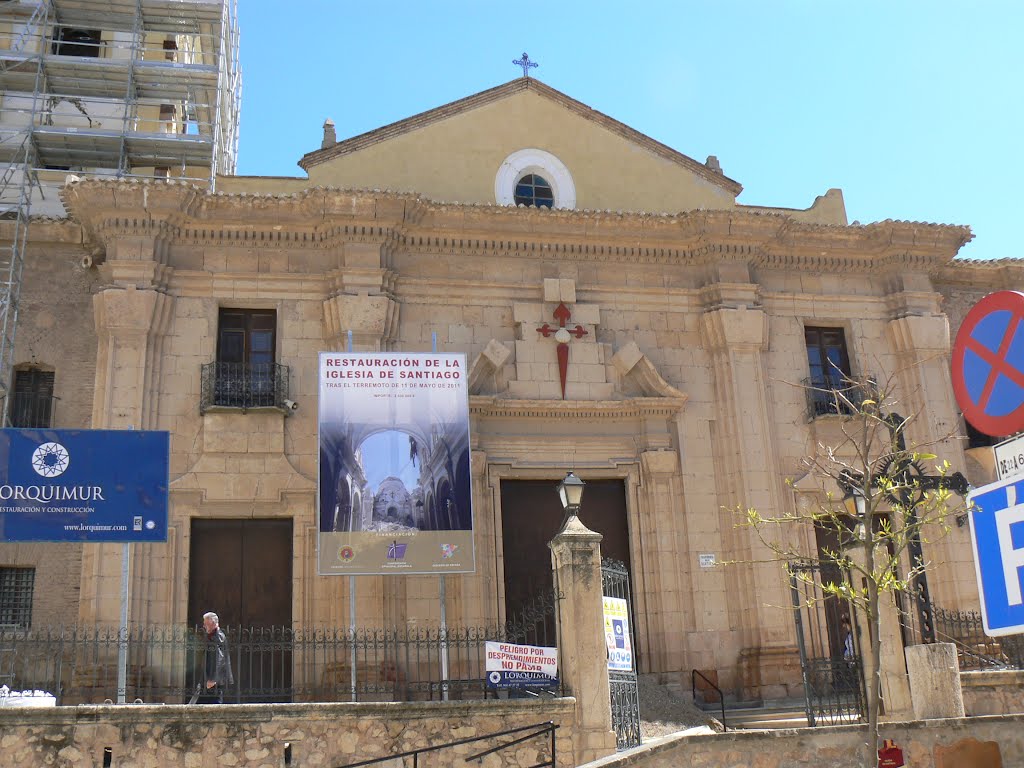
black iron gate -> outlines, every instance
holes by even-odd
[[[825,594],[821,584],[838,582],[841,576],[837,568],[808,563],[789,566],[794,615],[805,697],[805,707],[809,725],[850,723],[862,720],[864,696],[863,667],[859,648],[857,616],[851,603],[836,596]]]
[[[641,742],[638,689],[635,658],[631,628],[632,620],[628,571],[624,563],[606,557],[602,562],[602,581],[604,600],[604,611],[609,659],[608,668],[612,718],[618,751],[638,746]]]

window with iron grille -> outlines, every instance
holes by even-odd
[[[9,408],[9,421],[12,426],[18,428],[48,428],[52,427],[54,379],[54,372],[33,368],[14,371],[14,389]]]
[[[16,626],[27,628],[31,625],[35,569],[30,567],[0,567],[0,625]]]

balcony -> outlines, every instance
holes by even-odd
[[[200,412],[205,414],[210,411],[264,409],[275,408],[291,414],[285,403],[289,396],[289,368],[285,365],[273,363],[235,363],[213,362],[202,365]]]
[[[838,381],[824,382],[807,377],[801,383],[807,397],[807,413],[809,421],[824,416],[835,415],[848,416],[855,414],[867,399],[877,400],[879,395],[876,380],[872,377],[855,378],[845,377]]]

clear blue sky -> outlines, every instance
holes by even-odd
[[[832,186],[843,189],[849,219],[870,222],[889,218],[970,225],[977,238],[960,252],[970,258],[1024,257],[1024,245],[1014,238],[1024,198],[1019,190],[1024,171],[1024,1],[843,2],[826,0],[615,2],[601,0],[536,3],[438,0],[292,0],[239,0],[244,85],[239,166],[240,174],[303,176],[295,162],[306,152],[319,148],[324,118],[333,118],[340,140],[506,82],[522,72],[510,63],[525,50],[541,66],[531,72],[540,80],[698,160],[717,154],[725,174],[744,185],[740,203],[803,208]]]

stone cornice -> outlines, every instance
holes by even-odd
[[[764,268],[798,268],[828,271],[865,271],[879,268],[933,270],[952,264],[957,252],[972,236],[969,227],[888,220],[866,225],[829,225],[798,222],[782,214],[736,209],[691,211],[672,214],[578,210],[525,209],[505,206],[433,202],[416,195],[386,191],[315,188],[288,195],[242,195],[209,193],[181,183],[84,180],[67,185],[63,197],[92,240],[103,245],[112,238],[150,236],[174,244],[331,249],[349,241],[381,244],[387,252],[495,257],[552,258],[567,261],[697,265],[737,259]]]
[[[963,285],[977,291],[988,289],[992,291],[1005,289],[1016,290],[1024,283],[1024,259],[1014,259],[1008,258],[984,261],[958,258],[934,270],[932,278],[936,286],[954,286]]]
[[[667,418],[672,417],[684,408],[687,397],[642,397],[619,400],[557,400],[513,399],[491,396],[475,395],[470,397],[470,414],[478,418],[554,419],[572,419],[585,418],[608,421],[658,416]]]
[[[297,163],[303,170],[351,153],[480,107],[494,103],[514,94],[529,91],[549,99],[571,112],[598,125],[612,133],[665,159],[678,164],[707,181],[737,196],[742,190],[742,185],[705,165],[683,154],[533,78],[519,78],[501,85],[339,142],[331,146],[308,153]]]

